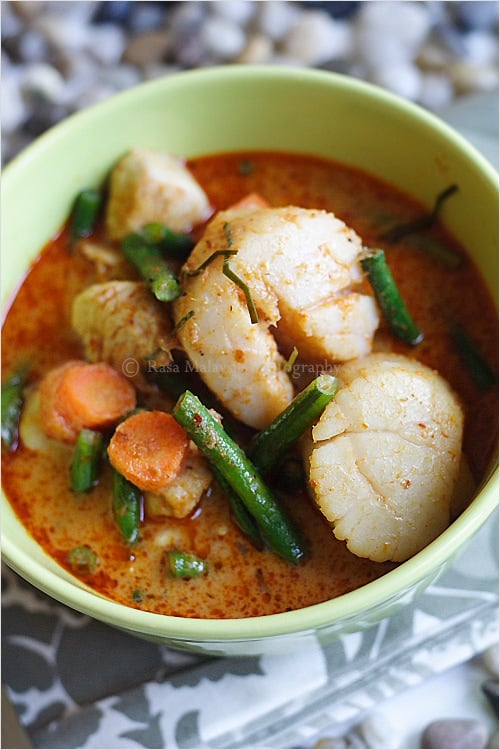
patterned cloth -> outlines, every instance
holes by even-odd
[[[64,607],[29,585],[7,568],[4,572],[2,633],[3,645],[3,681],[24,725],[37,748],[146,748],[261,747],[286,748],[307,746],[307,740],[325,727],[350,725],[379,701],[467,659],[496,642],[498,591],[498,516],[493,517],[447,571],[411,605],[366,631],[349,634],[329,646],[322,646],[313,638],[301,653],[247,658],[215,658],[187,654],[132,637]]]

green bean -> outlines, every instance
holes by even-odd
[[[148,244],[156,247],[170,257],[183,262],[187,259],[191,251],[194,246],[194,242],[189,235],[176,232],[158,222],[146,224],[138,233]]]
[[[2,386],[1,393],[1,432],[2,442],[5,448],[9,450],[15,450],[18,444],[19,430],[19,424],[24,401],[23,394],[23,390],[26,384],[28,370],[27,367],[21,367],[8,378]]]
[[[258,525],[254,518],[249,512],[240,498],[214,465],[212,464],[211,469],[223,492],[230,504],[234,520],[243,533],[248,537],[254,546],[258,549],[262,549],[263,545],[262,539]]]
[[[297,395],[287,408],[276,417],[265,429],[258,433],[252,441],[247,452],[248,456],[259,470],[265,475],[282,458],[288,449],[317,419],[334,396],[338,388],[338,379],[326,373],[322,373]]]
[[[113,469],[113,492],[112,509],[114,518],[124,540],[128,544],[132,544],[139,540],[139,526],[141,518],[142,506],[142,495],[141,491],[118,472]]]
[[[90,575],[94,573],[98,566],[98,558],[95,552],[87,546],[79,546],[71,550],[68,554],[67,561],[72,571],[78,575]]]
[[[474,382],[480,390],[486,390],[497,382],[497,377],[487,361],[478,350],[475,344],[464,330],[460,327],[456,321],[450,322],[451,335],[458,353],[463,363],[469,372]]]
[[[410,345],[415,345],[423,341],[423,334],[414,322],[398,289],[391,272],[386,262],[384,251],[379,248],[361,258],[361,263],[364,270],[367,274],[385,318],[393,334]]]
[[[126,258],[133,263],[143,278],[148,284],[152,292],[159,301],[166,302],[175,300],[181,293],[181,287],[174,273],[165,260],[160,250],[156,247],[148,244],[139,233],[131,233],[122,240],[122,249]]]
[[[84,189],[78,194],[73,207],[70,228],[71,243],[74,244],[78,239],[85,238],[91,235],[95,227],[102,203],[102,196],[100,192],[94,189]]]
[[[302,535],[278,503],[254,466],[241,449],[227,434],[222,427],[196,396],[187,390],[179,399],[173,411],[174,416],[198,447],[242,501],[259,526],[263,537],[269,547],[286,560],[295,563],[305,556],[305,551]]]
[[[80,431],[77,440],[73,461],[71,468],[71,487],[74,491],[79,493],[88,491],[94,487],[98,479],[104,441],[102,433],[89,429],[85,428]]]
[[[195,555],[177,550],[169,550],[166,555],[168,569],[170,573],[174,578],[183,579],[187,579],[196,578],[205,575],[208,571],[208,563],[204,560]]]

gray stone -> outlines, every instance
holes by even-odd
[[[421,747],[430,750],[441,750],[445,748],[448,750],[462,749],[463,750],[481,750],[487,747],[489,736],[488,728],[482,722],[472,719],[441,719],[430,723],[425,729],[422,735]]]

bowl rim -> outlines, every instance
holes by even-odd
[[[414,586],[449,562],[468,540],[474,535],[497,507],[498,467],[484,482],[472,504],[435,540],[410,559],[374,581],[339,597],[293,611],[255,617],[226,619],[190,618],[152,613],[113,601],[99,594],[75,579],[75,584],[40,564],[34,562],[28,553],[2,534],[2,557],[11,568],[36,587],[67,606],[112,625],[137,634],[180,641],[209,642],[251,641],[307,633],[350,618],[362,618],[373,609]],[[138,84],[82,111],[73,114],[44,133],[12,160],[4,169],[2,194],[18,174],[29,167],[31,161],[77,124],[81,127],[109,113],[123,102],[135,103],[156,92],[171,88],[191,79],[200,83],[220,79],[256,82],[271,79],[284,83],[314,84],[330,88],[333,84],[339,89],[359,92],[388,106],[396,112],[415,118],[423,125],[439,133],[478,165],[483,174],[497,188],[497,174],[491,164],[461,135],[437,116],[421,107],[371,83],[333,72],[310,69],[234,64],[180,72],[166,78]],[[2,490],[2,502],[10,504]],[[8,297],[4,310],[8,308],[10,301]]]

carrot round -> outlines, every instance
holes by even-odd
[[[86,363],[78,360],[71,360],[47,373],[41,382],[39,390],[40,400],[40,420],[44,431],[50,438],[70,443],[76,443],[80,428],[74,424],[61,399],[60,393],[61,383],[67,371]]]
[[[257,192],[253,192],[248,194],[228,208],[231,210],[257,209],[264,208],[268,208],[270,203]]]
[[[94,429],[104,428],[113,424],[136,406],[136,395],[135,390],[131,382],[121,375],[109,365],[101,362],[68,369],[62,380],[60,388],[60,395],[65,407],[71,414],[76,422],[80,422],[83,427]]]
[[[136,396],[134,386],[110,366],[104,363],[91,364],[78,360],[72,360],[47,373],[40,386],[40,416],[43,428],[48,437],[70,443],[75,443],[82,428],[103,429],[110,426],[136,406]]]
[[[184,430],[171,415],[161,411],[145,411],[132,415],[117,426],[108,447],[108,456],[113,467],[129,481],[142,490],[156,492],[162,489],[175,479],[181,469],[189,447],[189,438]]]

